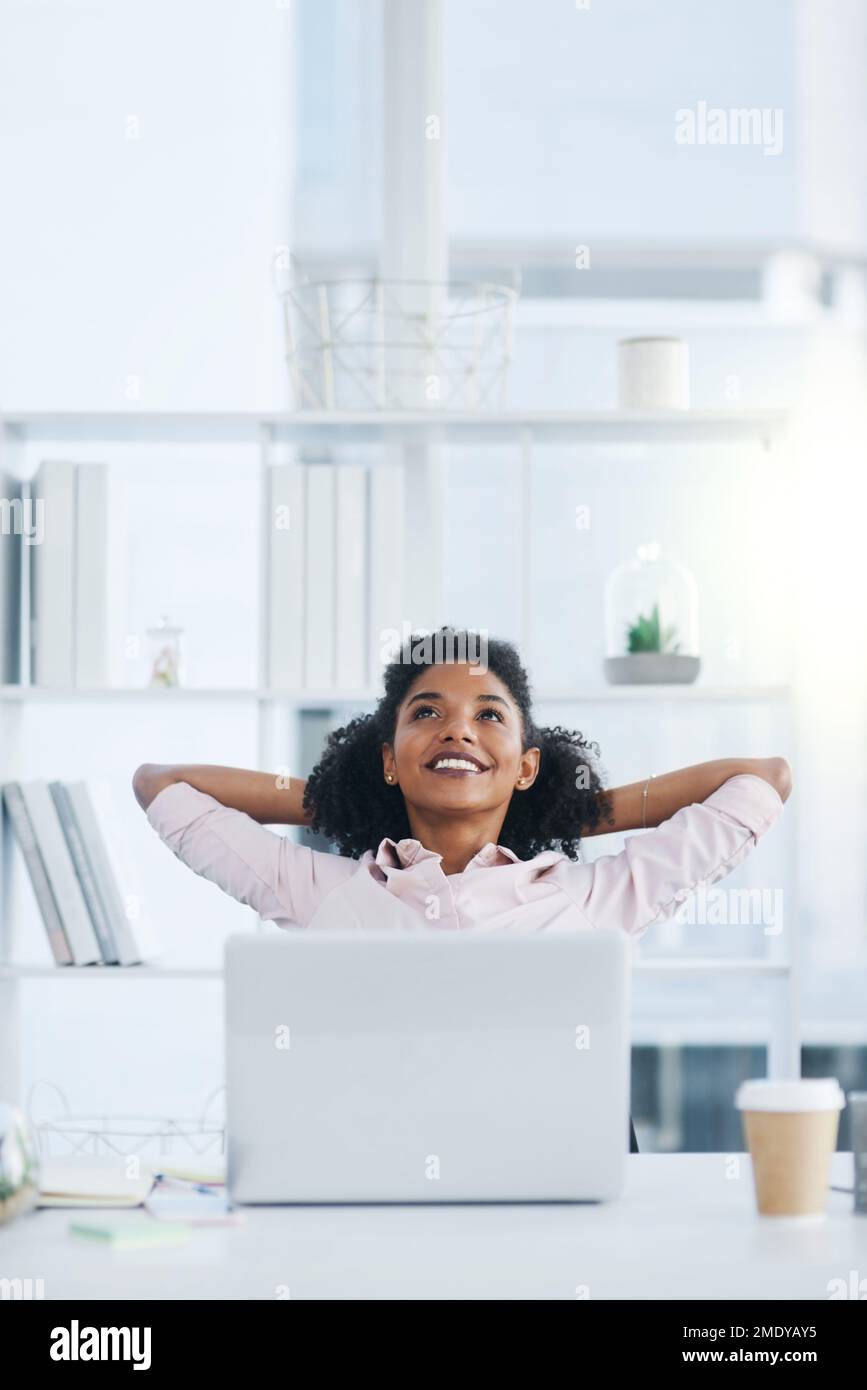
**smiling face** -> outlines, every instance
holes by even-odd
[[[501,810],[504,818],[513,793],[529,789],[538,773],[539,748],[524,749],[522,716],[506,685],[490,672],[482,674],[463,663],[444,663],[423,667],[398,708],[393,744],[383,744],[383,774],[401,789],[410,815],[414,811],[460,815]]]

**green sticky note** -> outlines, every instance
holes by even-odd
[[[71,1235],[116,1249],[155,1246],[181,1243],[189,1239],[193,1229],[189,1224],[179,1223],[166,1224],[147,1217],[139,1219],[113,1220],[101,1219],[71,1222],[69,1228]]]

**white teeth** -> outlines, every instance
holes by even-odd
[[[434,765],[434,770],[442,768],[452,768],[462,770],[468,770],[472,772],[479,772],[482,770],[475,764],[466,760],[455,758],[446,758],[437,760]]]

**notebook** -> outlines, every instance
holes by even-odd
[[[74,1158],[43,1160],[40,1173],[38,1207],[132,1207],[142,1205],[153,1187],[154,1175],[151,1168],[141,1164],[139,1176],[127,1177],[126,1160],[119,1156],[117,1161]]]

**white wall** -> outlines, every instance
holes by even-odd
[[[573,243],[605,239],[721,242],[793,235],[796,210],[795,151],[790,137],[779,156],[766,157],[761,149],[678,145],[674,140],[675,112],[704,100],[709,106],[782,108],[791,119],[794,97],[792,6],[785,0],[732,0],[724,5],[695,4],[693,0],[595,0],[587,10],[558,0],[483,0],[469,5],[458,2],[450,4],[448,52],[452,230],[455,236],[477,239],[493,232],[547,241],[563,238],[565,254]]]
[[[0,11],[0,173],[5,193],[0,235],[0,409],[260,408],[280,400],[282,376],[270,276],[274,249],[287,242],[292,170],[292,10],[276,4],[250,5],[231,0],[113,0],[109,4],[70,0],[6,0]]]
[[[796,241],[811,237],[839,249],[858,250],[864,246],[867,220],[863,191],[867,12],[859,1],[733,0],[721,5],[671,0],[452,0],[445,7],[450,235],[461,242],[563,244],[564,264],[571,264],[575,243],[660,242],[690,247]],[[309,129],[299,170],[296,237],[310,254],[374,246],[381,234],[380,81],[380,0],[296,0],[303,41],[319,79],[302,69],[297,110]],[[700,103],[719,108],[756,108],[782,112],[782,152],[767,156],[757,146],[680,145],[674,140],[675,112]]]

